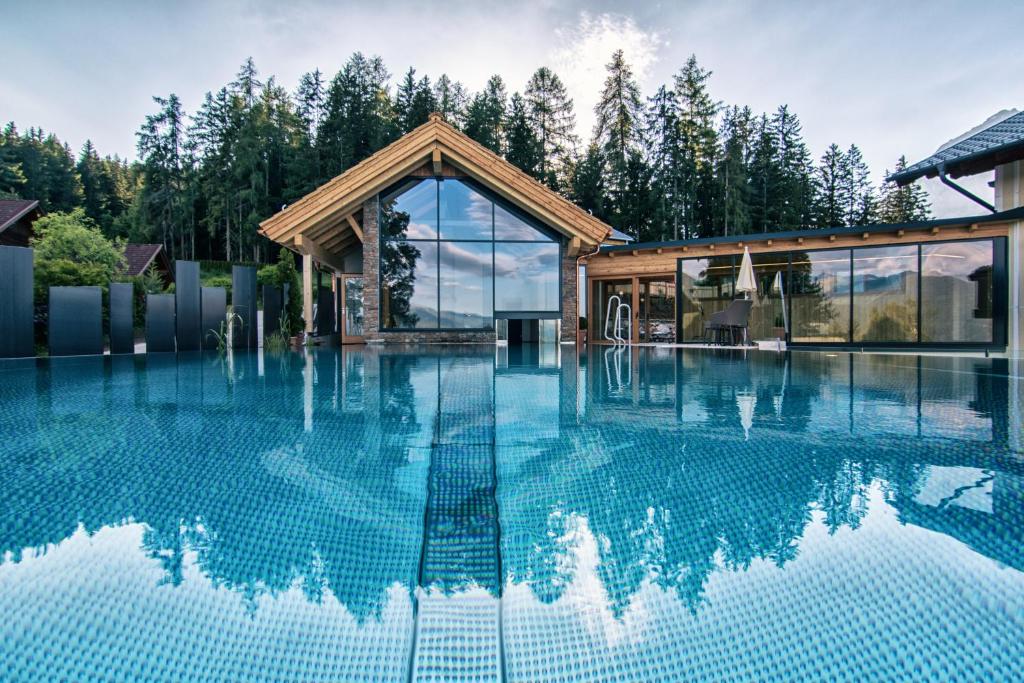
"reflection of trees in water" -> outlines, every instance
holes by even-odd
[[[413,243],[392,240],[402,240],[406,234],[411,216],[406,212],[394,210],[395,200],[382,204],[380,213],[382,234],[387,238],[381,243],[380,260],[381,294],[386,304],[384,327],[415,327],[419,319],[418,315],[410,311],[411,301],[415,290],[416,264],[422,253]]]
[[[76,415],[38,415],[49,427],[26,446],[22,461],[0,458],[0,480],[5,481],[4,514],[0,514],[0,557],[19,563],[25,548],[44,548],[70,537],[81,525],[88,534],[127,523],[144,524],[142,551],[163,570],[162,584],[181,585],[190,556],[208,581],[240,593],[251,610],[260,596],[300,588],[310,600],[320,601],[328,588],[359,620],[379,613],[390,586],[414,584],[420,549],[424,487],[401,482],[410,461],[404,448],[379,446],[360,415],[327,412],[326,403],[318,403],[320,429],[310,434],[303,432],[301,382],[281,380],[271,362],[263,379],[252,372],[229,388],[246,399],[237,403],[225,394],[223,404],[200,406],[199,387],[183,383],[161,404],[150,403],[135,390],[125,403],[112,399],[102,410]],[[260,419],[253,421],[249,409],[260,405]],[[300,378],[302,359],[293,355],[295,368]],[[225,383],[221,375],[209,381]]]

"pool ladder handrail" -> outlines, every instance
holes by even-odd
[[[613,342],[614,345],[631,345],[632,339],[632,313],[630,305],[623,302],[618,295],[613,295],[608,300],[606,310],[605,323],[603,333],[605,339]],[[624,308],[625,310],[627,333],[625,338],[621,335],[622,325],[622,314]],[[611,334],[609,334],[608,326],[611,321],[611,315],[613,303],[615,303],[615,319]]]

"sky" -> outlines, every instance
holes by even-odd
[[[263,76],[273,75],[292,91],[302,73],[317,68],[332,76],[354,51],[380,55],[396,78],[410,66],[434,79],[443,72],[477,91],[494,72],[503,76],[510,91],[522,90],[534,69],[547,64],[562,78],[575,102],[580,136],[589,139],[594,107],[611,52],[622,48],[647,96],[669,81],[691,53],[713,74],[709,85],[714,99],[768,113],[785,103],[800,117],[811,153],[817,158],[830,143],[859,145],[877,183],[902,153],[912,163],[930,155],[941,144],[1006,108],[1024,109],[1024,56],[1019,31],[1024,24],[1024,1],[992,0],[985,3],[903,0],[844,2],[832,1],[771,3],[731,0],[650,3],[555,1],[444,3],[377,0],[373,3],[241,0],[217,2],[71,2],[0,0],[0,44],[5,45],[0,74],[0,120],[50,130],[77,149],[89,138],[101,153],[135,158],[135,132],[154,106],[150,97],[175,92],[192,113],[206,92],[230,82],[244,59],[252,55]],[[926,181],[936,216],[975,215],[985,211],[935,181]],[[964,185],[990,200],[987,175],[964,179]]]

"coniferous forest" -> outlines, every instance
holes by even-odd
[[[172,257],[263,262],[272,259],[271,244],[256,233],[259,222],[427,120],[435,110],[457,128],[590,212],[639,240],[664,240],[915,220],[929,217],[930,209],[923,187],[874,186],[858,146],[812,150],[803,142],[798,114],[785,105],[764,113],[714,98],[711,74],[691,56],[668,84],[645,96],[620,50],[610,57],[589,140],[578,137],[573,103],[557,74],[542,66],[516,91],[496,74],[475,94],[445,74],[432,79],[412,68],[394,78],[380,58],[354,54],[333,78],[315,69],[303,75],[293,91],[258,70],[252,59],[246,60],[231,83],[208,93],[196,112],[186,112],[176,94],[154,98],[154,108],[136,132],[138,162],[102,155],[88,140],[77,154],[53,133],[7,124],[0,138],[0,195],[38,199],[46,212],[81,210],[109,237],[134,242],[164,242]]]

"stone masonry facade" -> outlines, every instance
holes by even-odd
[[[365,285],[363,290],[364,316],[364,340],[369,341],[380,341],[389,343],[494,343],[496,339],[495,331],[455,331],[389,332],[380,330],[379,311],[379,251],[378,198],[374,196],[363,203],[363,276]],[[578,323],[577,306],[578,297],[577,284],[577,258],[569,256],[563,250],[561,269],[562,300],[561,341],[575,343]]]

